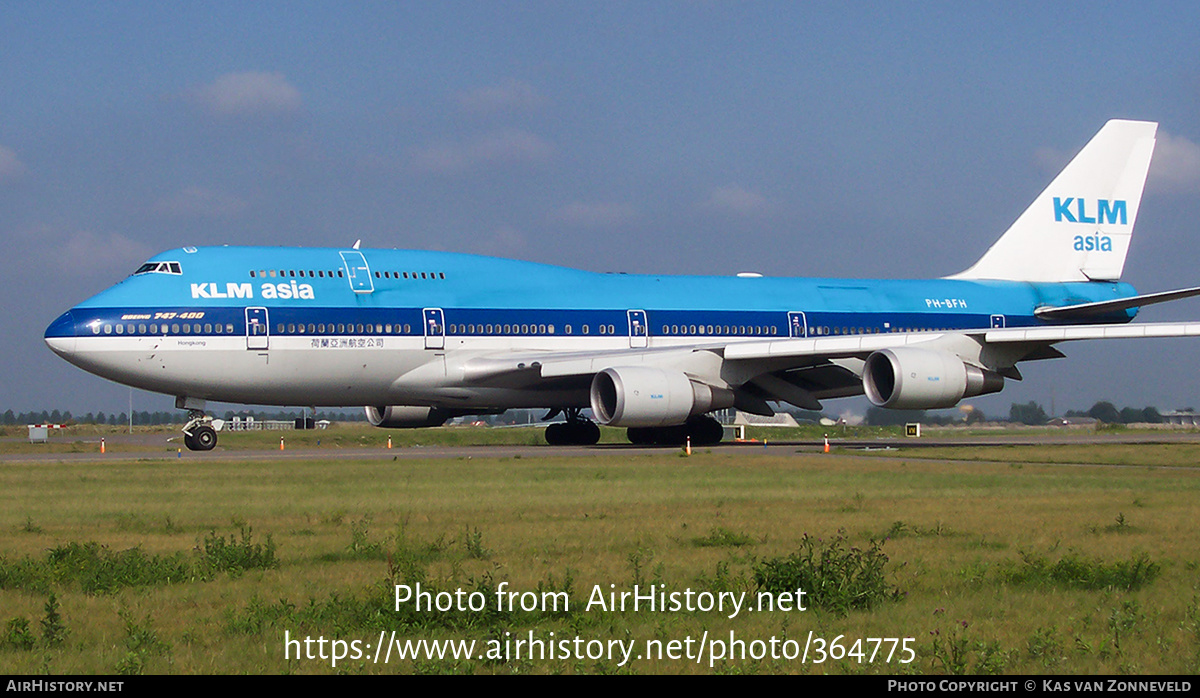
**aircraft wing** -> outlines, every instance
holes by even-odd
[[[534,374],[544,379],[591,375],[615,365],[657,365],[685,360],[688,356],[703,352],[728,361],[769,361],[781,368],[809,365],[814,360],[857,358],[864,359],[876,350],[941,342],[950,337],[969,337],[981,344],[1025,345],[1031,349],[1068,341],[1084,340],[1200,336],[1200,323],[1194,322],[1164,323],[1108,324],[961,330],[932,332],[875,334],[719,342],[697,346],[574,352],[521,352],[479,355],[466,360],[463,366],[463,376],[468,382],[517,373]]]
[[[867,357],[878,350],[925,345],[959,354],[968,363],[981,365],[1012,379],[1021,379],[1015,364],[1019,361],[1063,356],[1053,345],[1061,342],[1081,340],[1200,336],[1200,322],[1101,324],[835,336],[723,341],[697,346],[572,352],[523,352],[477,355],[462,363],[460,376],[465,384],[518,383],[534,388],[539,383],[588,380],[597,373],[611,367],[644,366],[675,367],[706,382],[736,385],[740,409],[760,414],[773,414],[768,401],[787,402],[805,409],[821,409],[820,399],[862,394],[862,368]]]

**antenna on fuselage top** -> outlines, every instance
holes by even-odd
[[[359,250],[361,243],[361,239],[357,240],[356,241],[352,247],[352,249],[357,250]]]

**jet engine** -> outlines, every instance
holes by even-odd
[[[373,426],[384,428],[415,428],[439,426],[446,422],[450,417],[459,416],[451,411],[438,408],[419,406],[367,406],[365,409],[368,422]]]
[[[862,376],[865,393],[875,406],[896,409],[935,409],[952,407],[964,398],[997,392],[1003,388],[1004,378],[995,372],[967,364],[954,354],[948,352],[910,347],[875,351],[866,360]]]
[[[689,417],[733,406],[734,394],[728,389],[714,387],[694,381],[681,371],[637,366],[608,368],[595,375],[590,390],[590,402],[597,421],[604,425],[624,427],[655,427],[685,424]]]

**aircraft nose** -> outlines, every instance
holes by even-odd
[[[51,350],[62,357],[67,358],[75,352],[76,346],[76,327],[75,318],[70,310],[61,315],[47,327],[44,337],[45,341]]]

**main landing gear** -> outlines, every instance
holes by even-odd
[[[183,429],[185,447],[192,451],[208,451],[213,449],[217,443],[216,429],[212,426],[213,418],[205,413],[206,403],[202,400],[181,397],[176,399],[176,408],[188,409],[189,419]]]
[[[627,435],[630,442],[639,445],[664,445],[679,446],[685,444],[690,439],[692,446],[710,446],[720,443],[724,434],[722,425],[715,419],[705,415],[690,418],[685,424],[666,427],[632,427],[627,430]]]
[[[567,408],[565,411],[567,422],[551,424],[545,429],[545,439],[549,445],[593,445],[599,442],[600,436],[600,429],[596,424],[581,416],[581,408]],[[558,411],[553,411],[547,418],[551,417]]]

